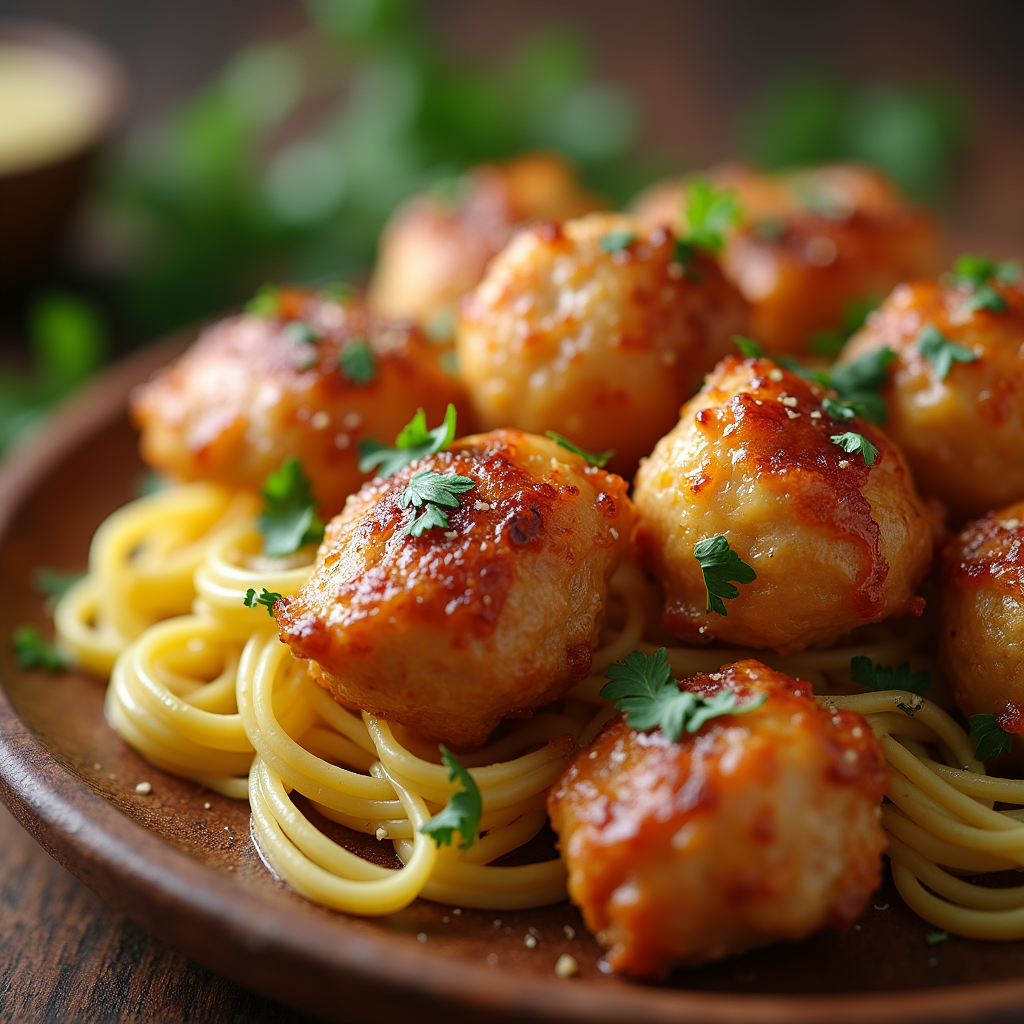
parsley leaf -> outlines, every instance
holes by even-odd
[[[858,412],[871,422],[884,423],[888,411],[884,400],[878,392],[888,381],[887,367],[897,356],[888,346],[869,351],[852,363],[834,366],[824,376],[822,382],[836,391],[841,400],[860,407]]]
[[[295,320],[288,323],[284,328],[284,334],[290,341],[296,344],[306,345],[310,345],[315,343],[318,337],[317,333],[310,325],[303,321],[299,320]]]
[[[600,248],[607,252],[612,253],[623,251],[630,245],[637,240],[637,236],[635,232],[627,230],[620,230],[611,232],[603,236],[599,241]]]
[[[831,441],[848,453],[853,454],[858,453],[862,455],[865,465],[871,467],[878,454],[878,449],[865,437],[861,434],[856,432],[846,432],[841,434],[831,435]]]
[[[609,681],[600,692],[601,697],[614,701],[617,709],[626,713],[626,722],[631,728],[645,732],[660,727],[668,740],[677,743],[684,730],[692,734],[712,718],[747,713],[761,706],[768,697],[764,694],[739,706],[734,691],[722,690],[710,697],[704,697],[682,689],[672,677],[665,648],[661,648],[649,657],[637,649],[620,662],[609,665],[605,674]]]
[[[1003,296],[988,283],[993,280],[1006,285],[1016,284],[1021,274],[1021,265],[1015,261],[998,262],[987,257],[975,254],[963,254],[955,262],[953,279],[956,284],[968,288],[971,293],[964,305],[970,312],[985,309],[998,314],[1005,312],[1007,308],[1007,303]]]
[[[456,408],[449,403],[442,425],[427,431],[424,409],[419,409],[413,418],[398,435],[393,448],[372,439],[363,439],[359,444],[359,468],[361,472],[370,472],[376,469],[380,477],[388,477],[418,459],[442,450],[454,439],[456,427]]]
[[[864,408],[857,404],[843,401],[829,397],[825,397],[822,401],[822,409],[827,415],[836,420],[851,420],[861,412]]]
[[[920,331],[915,342],[917,349],[932,365],[940,380],[946,380],[954,362],[970,363],[976,360],[977,356],[970,350],[949,340],[933,324],[927,324]]]
[[[40,668],[50,672],[58,671],[67,667],[65,659],[56,646],[45,639],[37,627],[25,624],[17,627],[12,634],[12,643],[16,660],[23,669]]]
[[[48,597],[60,599],[76,583],[86,575],[85,573],[67,573],[43,567],[34,570],[32,574],[32,586],[36,592]]]
[[[852,682],[867,689],[878,691],[887,690],[903,690],[922,695],[927,692],[931,684],[931,673],[927,670],[920,670],[911,674],[909,662],[901,662],[894,668],[873,663],[870,657],[861,655],[851,658],[850,669]]]
[[[338,358],[338,366],[343,376],[351,382],[361,385],[370,384],[377,377],[377,364],[375,356],[367,340],[362,338],[358,338],[350,341],[342,350]]]
[[[260,493],[265,502],[256,523],[263,537],[265,554],[274,557],[290,555],[307,544],[317,543],[323,538],[324,525],[315,513],[316,504],[312,495],[311,484],[304,474],[298,457],[289,456],[278,471],[269,474]]]
[[[703,177],[692,177],[687,183],[685,191],[685,220],[687,228],[682,238],[683,243],[698,248],[717,253],[723,248],[726,233],[740,218],[740,210],[736,195],[732,190],[716,190],[709,180]]]
[[[268,591],[266,588],[261,588],[261,592],[258,597],[254,588],[248,588],[243,602],[246,607],[251,608],[262,606],[266,607],[269,615],[273,618],[274,614],[273,608],[275,603],[283,598],[280,593]]]
[[[554,431],[548,430],[544,434],[562,447],[582,457],[588,464],[599,467],[604,467],[610,458],[615,454],[615,450],[610,449],[600,453],[594,453],[588,452]]]
[[[928,946],[936,946],[948,940],[949,936],[947,932],[943,931],[933,931],[926,934],[925,941]]]
[[[482,798],[478,787],[469,773],[446,747],[441,744],[440,751],[443,764],[449,768],[449,781],[461,783],[462,788],[453,793],[445,807],[426,822],[418,831],[433,838],[438,848],[443,845],[451,845],[454,831],[460,832],[461,841],[458,847],[462,850],[468,850],[476,839],[480,818],[482,814]]]
[[[737,345],[744,359],[755,359],[762,358],[764,354],[762,346],[752,339],[738,334],[733,334],[730,339]]]
[[[280,305],[280,289],[277,285],[263,284],[244,307],[246,313],[268,319],[278,316]]]
[[[413,475],[408,485],[399,498],[400,508],[424,508],[423,513],[412,518],[401,533],[419,538],[426,530],[436,527],[449,527],[449,520],[442,508],[457,508],[461,502],[458,496],[473,488],[477,484],[473,479],[452,473],[444,474],[428,470],[421,470]]]
[[[731,550],[728,540],[723,534],[696,543],[693,553],[700,565],[707,594],[706,613],[713,612],[722,616],[728,615],[722,599],[734,599],[740,594],[733,582],[744,584],[752,582],[757,578],[754,569],[743,562],[735,552]]]
[[[977,714],[970,717],[970,738],[975,740],[975,758],[980,761],[994,759],[1002,753],[1010,753],[1012,748],[1012,736],[1000,727],[998,715],[990,714]]]

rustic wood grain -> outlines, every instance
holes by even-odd
[[[0,805],[0,1020],[61,1024],[110,1024],[135,1021],[201,1024],[311,1024],[315,1020],[227,981],[157,940],[146,931],[114,911],[52,859],[32,839]]]

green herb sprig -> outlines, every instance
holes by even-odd
[[[411,507],[424,509],[421,514],[413,516],[402,531],[404,535],[419,537],[427,530],[437,527],[448,528],[450,524],[444,508],[457,508],[460,503],[459,496],[474,487],[476,483],[473,479],[452,473],[444,474],[428,470],[421,470],[413,475],[409,483],[399,498],[399,506],[404,509]]]
[[[377,361],[369,342],[362,337],[349,341],[341,351],[338,357],[338,367],[343,377],[353,383],[360,385],[367,385],[375,380],[378,372]]]
[[[928,691],[932,677],[928,670],[921,670],[911,673],[909,662],[901,662],[895,668],[873,663],[871,657],[860,655],[852,658],[850,663],[851,681],[860,686],[874,691],[893,690],[903,690],[922,695]]]
[[[67,663],[63,655],[53,643],[47,641],[39,629],[35,625],[22,624],[15,629],[12,636],[12,644],[16,661],[24,669],[39,668],[49,672],[54,672],[67,668]]]
[[[268,591],[266,588],[262,588],[258,596],[254,588],[249,587],[243,600],[244,605],[248,608],[254,608],[260,606],[266,607],[269,616],[270,615],[273,619],[274,613],[273,609],[276,602],[282,599],[282,593]]]
[[[614,701],[616,709],[626,712],[626,722],[631,728],[645,732],[660,727],[667,739],[677,743],[683,732],[695,733],[707,722],[717,717],[750,713],[761,706],[767,698],[767,694],[762,694],[752,700],[739,704],[734,691],[722,690],[710,697],[704,697],[680,688],[667,663],[667,650],[661,647],[651,657],[636,649],[620,662],[609,665],[606,672],[607,683],[600,692],[601,697]]]
[[[878,455],[878,449],[862,434],[850,431],[841,434],[831,435],[830,440],[849,454],[860,454],[866,466],[871,467]]]
[[[1005,298],[989,283],[993,280],[1004,285],[1012,285],[1017,283],[1021,275],[1021,264],[1016,261],[998,262],[987,257],[975,254],[964,254],[958,258],[954,266],[953,280],[958,285],[966,288],[970,293],[965,303],[966,308],[971,311],[987,310],[997,314],[1004,313],[1008,307]]]
[[[316,514],[316,504],[309,479],[304,474],[298,457],[290,456],[278,470],[268,475],[261,493],[265,502],[256,522],[263,537],[265,555],[273,557],[282,557],[292,554],[307,544],[318,543],[324,536],[324,525]]]
[[[686,229],[679,240],[683,247],[689,247],[690,251],[677,249],[676,259],[686,265],[692,258],[692,249],[700,249],[714,253],[720,252],[724,246],[725,237],[731,227],[739,221],[741,215],[737,196],[732,189],[716,189],[707,178],[699,176],[687,179],[684,198],[684,217]]]
[[[940,380],[945,380],[955,362],[968,363],[975,361],[978,357],[970,350],[949,340],[932,324],[926,324],[920,331],[915,340],[915,346],[922,356],[931,364]]]
[[[394,448],[372,439],[365,439],[359,442],[359,470],[364,473],[376,470],[380,477],[389,477],[416,460],[444,449],[455,437],[457,412],[453,404],[449,404],[442,424],[431,430],[427,429],[424,409],[419,409],[413,418],[397,436]]]
[[[1003,753],[1010,753],[1012,749],[1012,735],[1004,730],[999,723],[999,716],[992,714],[977,714],[970,717],[970,738],[975,741],[975,758],[979,761],[991,760]]]
[[[599,247],[606,252],[613,253],[624,251],[637,240],[637,234],[629,229],[610,232],[602,237],[599,241]]]
[[[734,599],[740,595],[734,583],[747,584],[756,580],[756,574],[753,568],[742,561],[737,553],[731,549],[726,535],[719,535],[699,542],[694,546],[694,554],[700,566],[706,591],[706,612],[726,616],[727,612],[723,599]]]
[[[458,831],[461,838],[459,845],[460,850],[468,850],[476,839],[482,812],[482,799],[479,788],[469,773],[445,746],[440,745],[442,762],[449,770],[449,782],[458,782],[463,787],[453,793],[445,807],[426,822],[419,831],[433,839],[438,848],[444,845],[451,845],[454,833]]]
[[[597,467],[603,468],[611,457],[615,455],[615,450],[611,449],[598,453],[589,452],[581,448],[563,436],[554,431],[548,430],[545,435],[562,447],[582,457],[589,464]]]

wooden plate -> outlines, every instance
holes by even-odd
[[[309,904],[274,878],[260,861],[250,839],[247,807],[155,770],[120,742],[103,719],[101,683],[73,672],[52,675],[18,668],[6,642],[0,654],[0,792],[11,810],[46,850],[112,905],[195,959],[253,989],[329,1020],[394,1020],[402,1012],[424,1021],[570,1021],[591,1024],[627,1020],[729,1024],[768,1022],[971,1022],[1019,1019],[1024,1012],[1024,943],[986,944],[952,937],[940,946],[926,945],[929,927],[907,911],[887,881],[860,923],[847,934],[824,933],[798,945],[778,946],[698,970],[680,972],[663,988],[602,975],[597,946],[570,905],[513,913],[462,911],[422,901],[388,919],[354,919]],[[5,638],[22,621],[48,626],[41,598],[30,587],[33,568],[83,569],[92,532],[108,513],[129,499],[143,470],[125,414],[128,391],[191,339],[180,337],[122,363],[54,418],[47,429],[0,468],[0,631]],[[561,953],[571,953],[581,966],[577,978],[557,979],[553,966]],[[150,796],[134,792],[139,781],[152,783]],[[528,933],[538,938],[532,949],[523,942]]]

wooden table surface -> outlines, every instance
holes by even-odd
[[[156,1022],[174,1024],[313,1024],[311,1018],[231,983],[165,945],[109,907],[43,851],[0,804],[0,1021],[39,1024],[114,1024],[118,1022]]]

